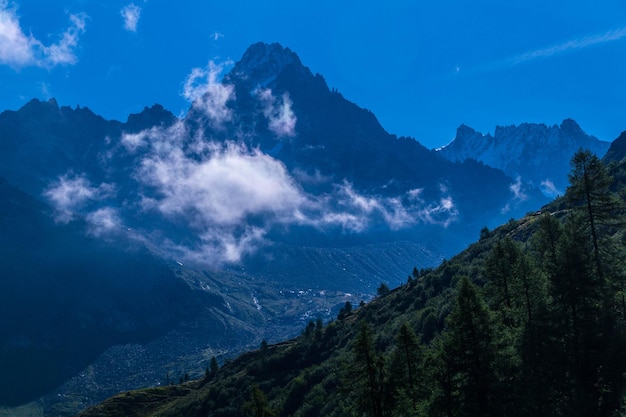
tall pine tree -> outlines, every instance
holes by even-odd
[[[601,244],[602,232],[620,221],[623,210],[623,205],[610,190],[613,179],[609,175],[605,165],[597,156],[589,151],[581,149],[575,153],[571,161],[571,172],[569,176],[570,185],[567,190],[566,197],[572,208],[583,217],[592,243],[595,271],[602,280],[605,275],[605,268],[602,257]]]
[[[455,403],[458,416],[494,416],[499,414],[500,405],[494,395],[497,381],[496,374],[497,350],[496,333],[492,314],[479,291],[467,277],[463,276],[460,280],[456,302],[453,309],[446,320],[446,331],[442,334],[444,355],[450,363],[452,373],[451,382],[453,386],[452,399]]]
[[[389,380],[393,395],[393,399],[396,404],[395,409],[397,410],[394,415],[412,416],[418,413],[418,405],[426,396],[426,392],[423,379],[423,349],[418,338],[412,328],[405,322],[399,330],[391,360]]]
[[[383,356],[377,353],[374,346],[373,338],[371,329],[367,322],[363,321],[352,349],[352,360],[349,366],[349,377],[356,389],[358,409],[365,415],[375,417],[383,417],[385,409],[384,405],[385,391],[385,377],[384,360]]]

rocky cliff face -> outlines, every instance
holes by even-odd
[[[608,162],[620,162],[626,155],[626,131],[620,134],[619,137],[612,142],[611,145],[604,158]]]
[[[437,150],[439,154],[452,161],[463,161],[469,159],[474,159],[501,170],[511,177],[540,188],[548,196],[555,196],[564,192],[567,185],[567,175],[571,156],[580,148],[588,149],[602,157],[611,145],[585,133],[573,119],[566,119],[559,125],[548,126],[544,124],[524,123],[518,126],[496,127],[494,135],[480,133],[465,125],[458,128],[455,139],[448,145]]]

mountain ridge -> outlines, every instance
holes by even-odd
[[[455,138],[451,143],[435,150],[447,159],[459,161],[474,159],[501,170],[514,179],[519,177],[522,182],[541,188],[544,194],[553,197],[564,193],[567,182],[567,174],[569,170],[569,160],[575,151],[581,148],[588,149],[603,157],[612,143],[603,141],[585,133],[573,119],[565,119],[561,124],[549,126],[535,123],[523,123],[519,125],[497,126],[493,135],[480,133],[468,126],[462,125],[458,128]]]

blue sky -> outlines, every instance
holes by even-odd
[[[84,106],[103,116],[124,121],[128,114],[159,102],[176,114],[183,114],[189,105],[182,96],[184,81],[193,69],[205,67],[210,60],[220,63],[238,60],[249,45],[257,41],[278,42],[291,48],[312,71],[322,74],[330,87],[336,88],[348,99],[374,112],[389,133],[414,137],[428,147],[438,147],[450,141],[461,122],[485,133],[493,131],[495,126],[533,122],[556,124],[569,117],[576,119],[584,130],[604,140],[614,140],[626,126],[626,2],[622,0],[584,1],[419,1],[274,1],[270,2],[189,0],[178,2],[158,0],[115,1],[74,0],[52,1],[0,0],[0,110],[16,109],[32,98],[56,98],[61,105]]]

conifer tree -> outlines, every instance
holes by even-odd
[[[604,281],[600,278],[594,265],[593,245],[586,237],[584,220],[579,216],[573,216],[569,218],[557,245],[557,266],[551,277],[550,288],[551,302],[549,306],[549,320],[553,321],[550,343],[555,347],[548,349],[548,353],[556,356],[544,357],[545,364],[553,368],[553,387],[563,395],[561,409],[566,410],[566,415],[597,415],[597,405],[600,398],[597,388],[600,376],[598,371],[603,361],[601,347],[604,330],[602,321]]]
[[[458,394],[455,383],[455,375],[456,373],[455,364],[451,356],[452,352],[444,346],[445,333],[441,337],[435,338],[432,342],[425,361],[425,372],[427,373],[432,395],[429,402],[428,415],[431,416],[452,417],[456,415],[459,407]]]
[[[246,416],[255,417],[275,417],[276,413],[270,407],[269,402],[267,397],[258,384],[254,384],[251,389],[249,400],[245,401],[240,409]]]
[[[497,415],[498,404],[494,396],[496,377],[495,369],[497,358],[496,334],[492,315],[478,290],[467,277],[463,276],[460,281],[455,306],[446,320],[446,330],[443,335],[443,349],[447,358],[451,361],[453,392],[453,400],[456,402],[459,416],[484,416]]]
[[[363,321],[352,349],[353,357],[350,367],[351,379],[353,380],[358,398],[358,408],[366,415],[374,417],[382,417],[385,410],[384,404],[385,388],[384,357],[376,353],[370,327],[365,321]]]
[[[412,328],[405,322],[400,328],[397,337],[391,361],[390,379],[395,401],[399,402],[399,407],[404,409],[408,405],[412,410],[404,410],[413,413],[417,412],[418,404],[418,400],[425,398],[423,375],[423,350],[419,340]]]
[[[518,317],[522,323],[529,323],[534,319],[538,311],[545,307],[547,292],[545,276],[536,266],[529,255],[525,252],[521,252],[517,260],[513,266],[513,278],[512,287],[514,303],[516,307]]]
[[[623,205],[610,190],[612,180],[603,162],[595,155],[588,150],[581,149],[574,154],[571,161],[572,170],[569,176],[570,185],[567,190],[566,195],[568,201],[575,210],[586,219],[586,225],[592,242],[593,256],[596,272],[602,280],[605,275],[602,258],[600,238],[602,230],[620,220],[623,209]]]
[[[539,228],[537,232],[531,239],[531,247],[544,271],[549,274],[553,274],[557,260],[557,245],[562,233],[562,224],[551,214],[547,212],[541,215],[539,222]]]
[[[210,361],[210,367],[209,369],[211,376],[216,376],[219,370],[219,366],[215,356],[212,356],[212,357]]]
[[[485,275],[488,281],[486,288],[487,293],[490,297],[491,301],[491,306],[494,310],[501,311],[503,323],[510,328],[514,325],[513,310],[514,305],[513,300],[514,294],[512,289],[514,277],[514,268],[521,256],[521,251],[510,238],[506,238],[497,242],[485,261]]]

